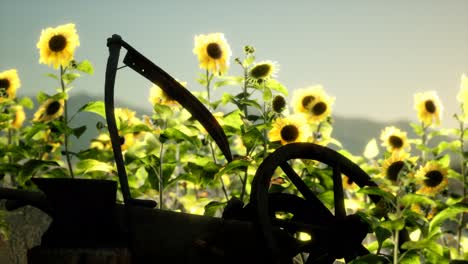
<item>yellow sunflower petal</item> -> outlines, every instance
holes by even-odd
[[[273,127],[270,131],[268,135],[270,141],[280,141],[282,145],[295,142],[306,142],[311,134],[309,126],[307,125],[307,121],[303,115],[297,114],[298,115],[293,115],[283,118],[277,118],[273,124]]]
[[[383,129],[381,133],[380,138],[382,142],[382,146],[386,147],[388,151],[393,152],[398,151],[396,152],[403,151],[409,151],[411,148],[407,137],[407,133],[393,126],[388,126]]]
[[[443,107],[439,98],[435,91],[428,91],[430,92],[418,93],[414,95],[414,107],[417,112],[418,119],[426,126],[440,125],[440,122],[443,110]]]
[[[307,119],[312,122],[316,122],[317,123],[325,120],[331,114],[332,108],[335,98],[327,95],[321,85],[317,85],[306,88],[300,89],[295,90],[293,94],[292,100],[293,108],[295,113],[301,113],[306,114]]]
[[[50,65],[57,69],[59,66],[66,67],[68,66],[71,60],[73,60],[75,49],[80,45],[79,38],[75,28],[75,24],[69,23],[70,24],[61,25],[57,27],[53,28],[50,27],[45,29],[41,32],[40,38],[36,46],[39,50],[40,55],[39,62],[43,64]]]
[[[422,167],[417,171],[415,177],[421,186],[417,193],[429,195],[433,196],[443,190],[448,184],[448,169],[444,167],[435,161],[429,161]]]
[[[200,69],[205,69],[210,72],[217,75],[221,75],[226,73],[229,67],[229,60],[232,53],[230,47],[225,38],[223,33],[213,33],[205,35],[203,34],[195,36],[194,41],[194,46],[193,53],[198,56],[199,63]]]
[[[64,111],[64,100],[62,99],[58,100],[50,98],[45,101],[34,115],[33,121],[36,122],[48,122],[56,119],[63,115]]]
[[[2,102],[8,99],[14,99],[16,96],[16,92],[19,87],[20,87],[21,83],[16,69],[11,69],[0,73],[0,102]]]

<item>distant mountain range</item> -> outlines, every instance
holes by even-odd
[[[333,116],[333,131],[332,136],[337,139],[342,143],[344,148],[354,154],[361,154],[369,140],[373,138],[379,139],[381,131],[387,126],[392,125],[408,132],[408,137],[415,137],[410,126],[408,121],[388,122],[375,121],[363,118],[346,118],[338,116]],[[76,115],[73,119],[70,125],[73,127],[78,127],[84,125],[88,126],[86,132],[78,139],[72,137],[71,142],[73,151],[78,151],[89,147],[90,141],[97,135],[98,131],[96,125],[99,121],[105,123],[104,119],[93,113],[82,112]],[[70,99],[69,104],[69,115],[73,114],[86,103],[94,101],[103,101],[104,97],[93,96],[86,94],[73,94]],[[137,112],[138,116],[145,114],[149,114],[150,108],[149,103],[144,102],[144,105],[148,104],[147,108],[142,107],[125,103],[119,99],[115,99],[115,107],[127,107]]]

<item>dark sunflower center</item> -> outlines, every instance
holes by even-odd
[[[283,140],[288,142],[293,141],[297,139],[299,135],[299,131],[297,127],[293,125],[285,125],[281,130],[281,137]]]
[[[3,89],[8,90],[8,89],[10,85],[10,81],[7,79],[0,79],[0,89]]]
[[[251,69],[250,74],[253,78],[258,79],[263,79],[267,77],[270,73],[271,69],[271,65],[267,64],[260,64]]]
[[[61,107],[61,104],[57,101],[53,101],[47,106],[46,111],[46,115],[51,116],[57,113]]]
[[[318,116],[324,113],[327,109],[327,105],[323,102],[319,102],[313,106],[312,110],[311,110],[314,115]]]
[[[54,35],[49,41],[49,49],[53,51],[54,52],[59,52],[63,50],[66,46],[67,42],[66,38],[62,35]]]
[[[389,137],[389,142],[391,146],[398,149],[402,147],[403,145],[403,141],[400,137],[393,135]]]
[[[7,79],[0,79],[0,97],[8,97],[7,91],[10,85],[10,81]]]
[[[310,95],[309,96],[305,96],[302,100],[302,102],[301,102],[303,107],[306,108],[308,108],[309,104],[316,99],[315,98],[315,97]]]
[[[121,136],[119,137],[120,145],[124,145],[125,143],[125,137],[123,136]]]
[[[214,59],[220,59],[222,56],[222,50],[218,43],[211,43],[209,44],[208,44],[206,49],[209,56]]]
[[[395,161],[397,162],[393,162],[388,168],[386,173],[387,179],[388,179],[394,182],[397,181],[398,177],[398,176],[400,172],[404,166],[404,162],[402,161]]]
[[[436,112],[436,107],[433,101],[432,100],[428,100],[426,101],[425,102],[425,107],[426,111],[432,114]]]
[[[436,170],[432,170],[425,174],[426,179],[424,181],[425,185],[429,187],[435,187],[439,185],[442,181],[443,179],[443,175],[440,171]]]
[[[272,103],[273,110],[278,113],[282,112],[282,111],[285,107],[286,106],[286,102],[284,97],[277,95],[279,96],[275,96]]]

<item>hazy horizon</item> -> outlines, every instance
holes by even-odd
[[[38,64],[39,57],[36,45],[42,29],[72,22],[76,24],[81,44],[74,55],[77,60],[89,59],[95,65],[95,75],[82,77],[75,84],[72,94],[82,92],[103,96],[104,73],[107,56],[106,39],[116,33],[173,76],[188,83],[188,88],[199,91],[203,88],[195,82],[199,71],[197,58],[192,52],[194,35],[223,31],[233,51],[230,73],[240,73],[233,61],[235,57],[242,57],[242,47],[248,44],[256,47],[258,60],[273,60],[280,64],[278,79],[291,91],[320,83],[329,94],[336,97],[333,114],[345,117],[360,117],[379,121],[416,120],[416,114],[413,108],[413,94],[434,89],[438,93],[444,106],[443,127],[454,126],[452,115],[458,110],[456,99],[462,73],[468,74],[468,1],[461,0],[445,1],[429,0],[401,1],[373,1],[369,0],[349,1],[234,1],[133,1],[23,1],[6,0],[1,3],[0,20],[4,37],[0,54],[0,72],[12,68],[18,69],[22,84],[17,96],[34,94],[41,90],[52,94],[57,85],[53,80],[43,76],[49,72],[57,72],[45,65]],[[123,70],[117,81],[116,98],[127,100],[131,105],[146,105],[150,84],[135,73]]]

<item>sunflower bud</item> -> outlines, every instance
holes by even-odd
[[[277,113],[281,113],[285,108],[286,104],[285,98],[284,97],[280,95],[276,95],[273,99],[272,104],[273,111]]]

